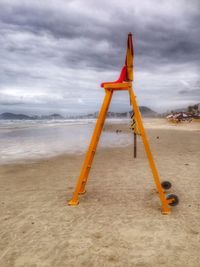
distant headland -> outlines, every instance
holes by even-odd
[[[98,112],[91,113],[87,114],[71,115],[62,116],[62,115],[56,113],[48,115],[42,115],[40,116],[36,115],[30,116],[23,114],[18,114],[7,112],[0,114],[0,119],[3,120],[54,120],[73,119],[78,119],[97,118],[98,114]],[[141,106],[140,109],[142,116],[147,117],[158,117],[161,115],[160,114],[145,106]],[[132,111],[128,111],[126,112],[108,112],[107,117],[110,118],[129,118],[132,113]]]

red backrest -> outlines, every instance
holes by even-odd
[[[124,66],[121,71],[119,78],[116,82],[120,82],[119,83],[126,81],[127,72],[127,68],[128,67]]]
[[[125,81],[126,81],[127,77],[127,68],[125,65],[122,69],[119,77],[118,80],[117,80],[113,82],[103,82],[101,85],[101,87],[104,87],[105,84],[108,84],[121,83]]]

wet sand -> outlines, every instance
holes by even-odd
[[[27,161],[23,164],[0,165],[0,267],[7,267],[31,267],[96,266],[111,266],[172,267],[200,267],[200,261],[200,150],[200,124],[182,124],[178,126],[171,125],[162,120],[157,120],[152,123],[149,119],[146,123],[149,139],[154,157],[162,180],[170,180],[173,185],[170,191],[178,195],[181,203],[172,209],[171,214],[166,216],[161,214],[160,203],[144,151],[141,140],[138,140],[138,158],[133,160],[133,147],[129,146],[121,148],[104,148],[97,151],[93,166],[88,181],[86,194],[80,197],[80,202],[78,206],[71,207],[66,204],[71,197],[75,183],[80,171],[84,155],[63,155],[58,157],[31,162]],[[104,131],[129,130],[127,125],[116,124],[106,126]]]

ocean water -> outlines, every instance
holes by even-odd
[[[85,153],[89,144],[90,140],[95,124],[95,119],[83,119],[81,120],[49,120],[41,121],[37,120],[29,121],[0,121],[0,164],[18,162],[22,162],[28,159],[32,159],[45,158],[63,154]],[[104,131],[100,139],[98,147],[109,147],[126,146],[132,143],[132,138],[131,134],[124,133],[106,132]],[[124,119],[108,119],[105,123],[115,123],[124,122]]]

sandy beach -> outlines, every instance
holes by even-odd
[[[138,139],[138,159],[133,159],[133,146],[106,148],[98,148],[87,186],[87,193],[80,197],[80,205],[71,207],[66,204],[71,197],[85,154],[64,154],[60,156],[45,159],[27,160],[23,164],[19,163],[5,164],[0,166],[0,267],[79,267],[106,266],[131,267],[137,266],[144,267],[200,267],[200,261],[200,123],[188,123],[173,125],[161,119],[145,120],[147,131],[152,151],[162,180],[169,180],[173,185],[169,192],[177,194],[180,200],[180,204],[172,209],[170,215],[165,216],[161,214],[160,202],[156,191],[141,140]],[[115,133],[117,129],[126,132],[130,131],[127,124],[105,125],[104,131],[111,131]]]

